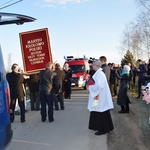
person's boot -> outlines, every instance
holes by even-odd
[[[129,110],[124,110],[126,111],[124,112],[129,114]]]
[[[59,107],[58,107],[54,109],[57,111],[59,111]]]
[[[63,106],[61,106],[61,110],[64,110],[65,107]]]
[[[129,104],[126,104],[126,106],[125,113],[129,113]]]
[[[135,98],[139,99],[141,97],[139,95]]]
[[[125,114],[126,112],[126,110],[121,110],[117,112],[120,113]]]
[[[10,120],[12,124],[14,121],[14,114],[12,113],[10,113]]]
[[[120,113],[124,113],[122,114],[126,113],[126,111],[124,107],[125,106],[121,106],[121,110],[117,112]]]

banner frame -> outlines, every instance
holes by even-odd
[[[50,62],[54,63],[53,62],[52,55],[50,43],[50,38],[48,32],[48,28],[40,28],[42,29],[38,29],[24,32],[19,33],[19,35],[21,47],[22,56],[23,62],[24,71],[27,73],[38,72],[41,70],[44,70],[46,67],[46,63],[45,66],[39,69],[27,70],[27,65],[29,64],[26,64],[25,56],[25,52],[26,48],[24,51],[23,45],[23,41],[22,37],[25,35],[39,32],[44,31],[45,31],[46,35],[46,41],[48,49],[48,51],[47,49],[48,55]]]

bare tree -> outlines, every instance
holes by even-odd
[[[135,58],[136,59],[144,57],[143,56],[143,51],[141,51],[140,46],[141,42],[140,44],[140,34],[138,29],[137,26],[134,26],[134,28],[132,28],[131,37],[131,42],[132,40],[131,45],[131,51],[133,54]]]
[[[147,13],[141,13],[138,18],[138,24],[137,24],[140,31],[140,37],[141,47],[140,45],[141,50],[145,51],[147,56],[148,56],[149,59],[150,49],[150,15]]]
[[[121,49],[122,53],[127,52],[125,51],[130,50],[131,46],[130,48],[131,45],[129,44],[131,43],[130,38],[130,27],[128,26],[126,26],[124,31],[123,32],[122,38],[121,41]]]
[[[130,50],[133,54],[135,58],[136,59],[141,58],[141,60],[144,56],[149,59],[150,57],[150,11],[147,11],[150,5],[150,0],[136,0],[139,4],[143,5],[148,8],[147,9],[146,11],[141,11],[143,12],[139,13],[137,19],[134,21],[129,23],[125,28],[122,39],[121,43],[122,51],[125,52],[126,50]]]
[[[144,7],[146,11],[149,11],[150,13],[150,0],[136,0],[139,6],[142,6],[142,9]]]
[[[140,50],[140,33],[139,33],[137,25],[132,22],[128,24],[125,29],[123,33],[121,44],[121,49],[122,53],[125,53],[128,49],[131,53],[132,51],[133,57],[134,55],[135,60],[139,58],[142,58],[143,56],[143,52],[144,51]]]

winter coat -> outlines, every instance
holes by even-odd
[[[112,68],[110,72],[110,76],[109,83],[111,84],[115,84],[115,70],[113,69]]]
[[[14,72],[10,72],[12,73],[8,73],[6,76],[9,86],[10,90],[10,95],[11,99],[20,99],[24,97],[25,95],[23,88],[23,84],[25,83],[25,80],[22,74]]]
[[[60,91],[62,91],[62,87],[64,79],[65,79],[65,75],[64,71],[59,69],[60,68],[56,68],[54,72],[56,73],[58,78],[58,82],[60,86]]]
[[[56,73],[48,69],[44,69],[46,70],[41,70],[39,74],[40,80],[40,91],[46,91],[50,92],[51,91],[57,94],[59,93],[59,87],[58,78]]]
[[[125,104],[130,103],[129,96],[128,98],[127,92],[129,77],[129,75],[125,74],[121,77],[120,81],[120,85],[117,99],[117,104],[120,105],[127,105]]]
[[[64,70],[65,75],[64,84],[65,85],[71,85],[72,74],[72,70],[70,69],[66,70]]]
[[[106,76],[106,78],[109,84],[110,74],[110,68],[107,64],[103,64],[101,67]]]
[[[30,92],[38,92],[39,90],[39,76],[37,74],[33,74],[29,76],[31,77],[28,79],[27,80],[27,84],[29,88]]]
[[[147,72],[146,68],[144,64],[139,65],[139,66],[138,70],[139,68],[138,75],[138,79],[145,79],[145,76]]]

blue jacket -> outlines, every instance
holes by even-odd
[[[145,75],[147,72],[146,68],[144,64],[140,64],[138,69],[141,71],[138,71],[138,78],[140,79],[144,79],[145,77]]]

